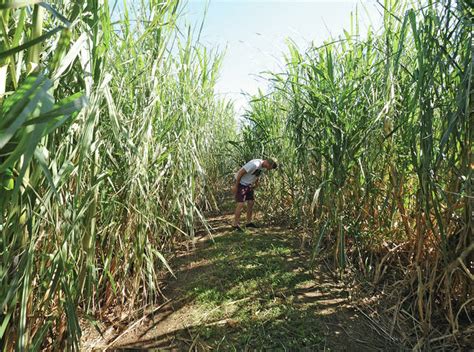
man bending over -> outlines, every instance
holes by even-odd
[[[256,228],[256,225],[252,222],[254,199],[254,194],[253,190],[257,187],[259,178],[263,171],[277,168],[277,163],[271,159],[262,160],[264,159],[253,159],[244,165],[237,173],[235,177],[236,181],[232,188],[232,192],[235,194],[236,206],[233,226],[234,230],[243,231],[239,224],[240,222],[240,216],[245,202],[247,202],[247,222],[246,227]]]

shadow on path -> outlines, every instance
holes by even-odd
[[[171,262],[177,279],[170,278],[163,294],[170,300],[156,314],[123,336],[114,346],[115,350],[129,351],[133,350],[214,351],[279,350],[284,351],[363,351],[396,350],[379,336],[370,333],[365,321],[350,306],[343,288],[318,266],[312,272],[309,267],[310,261],[295,241],[297,236],[285,228],[272,227],[239,233],[229,231],[230,216],[221,216],[211,219],[210,223],[214,231],[212,237],[204,236],[198,240],[195,249],[177,257]]]

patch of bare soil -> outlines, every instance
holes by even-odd
[[[291,229],[274,226],[260,228],[243,233],[231,232],[231,215],[224,215],[211,218],[212,235],[201,236],[195,243],[194,249],[179,254],[170,262],[177,278],[169,276],[164,291],[164,302],[139,319],[131,322],[118,334],[104,328],[109,333],[102,338],[90,334],[84,339],[83,348],[87,350],[114,350],[121,351],[144,350],[190,351],[229,350],[240,351],[253,350],[324,351],[400,351],[405,349],[382,334],[368,317],[351,302],[348,291],[342,283],[336,281],[323,263],[312,263],[307,253],[301,249],[295,234]]]

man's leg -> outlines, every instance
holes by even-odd
[[[244,205],[244,202],[236,202],[236,205],[234,217],[234,226],[239,226],[240,221],[240,217],[242,209]]]
[[[247,223],[252,223],[253,209],[254,204],[254,200],[249,200],[247,203]]]

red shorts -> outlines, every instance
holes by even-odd
[[[237,191],[235,195],[235,201],[239,203],[247,201],[254,200],[254,193],[251,185],[247,186],[240,184],[239,183]]]

